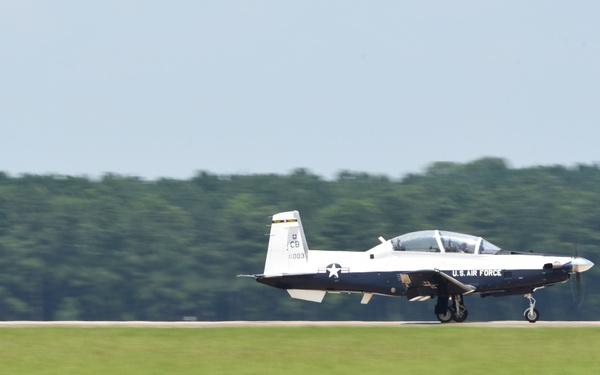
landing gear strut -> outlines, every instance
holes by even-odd
[[[438,299],[435,310],[435,313],[439,321],[443,323],[447,323],[453,320],[457,322],[463,322],[467,319],[468,315],[468,311],[465,306],[462,295],[456,295],[452,296],[439,296]]]
[[[539,319],[540,315],[539,311],[535,308],[536,300],[533,298],[531,293],[529,293],[524,295],[525,298],[528,298],[530,305],[530,307],[524,311],[524,315],[525,319],[531,323],[534,323]]]

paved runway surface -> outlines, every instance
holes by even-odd
[[[161,328],[209,328],[232,327],[273,327],[332,326],[341,327],[345,326],[374,327],[427,326],[442,326],[440,322],[428,321],[382,322],[350,321],[225,321],[211,322],[189,321],[167,322],[132,321],[55,321],[51,322],[31,321],[5,321],[0,323],[0,327],[108,327],[138,327]],[[443,324],[443,326],[486,327],[518,327],[525,328],[548,327],[600,327],[600,321],[539,321],[534,324],[524,321],[507,321],[473,322]]]

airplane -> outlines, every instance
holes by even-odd
[[[341,251],[309,250],[298,210],[273,214],[264,270],[262,274],[242,275],[238,276],[254,278],[259,283],[286,290],[292,298],[321,303],[327,293],[363,293],[361,304],[367,304],[374,295],[407,297],[409,301],[423,301],[438,297],[434,312],[440,323],[463,322],[469,317],[463,296],[478,294],[482,297],[522,295],[529,300],[529,306],[522,316],[533,324],[541,317],[532,294],[537,290],[553,284],[564,283],[574,274],[580,282],[580,273],[590,269],[594,264],[586,258],[510,251],[504,250],[481,237],[442,230],[426,230],[408,233],[386,240],[379,236],[381,243],[366,251]]]

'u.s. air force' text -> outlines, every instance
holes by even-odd
[[[502,270],[496,269],[487,269],[483,270],[453,270],[452,273],[453,278],[454,277],[469,276],[483,276],[487,277],[502,276]]]

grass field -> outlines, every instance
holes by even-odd
[[[193,329],[185,328],[80,328],[62,327],[0,328],[0,373],[5,374],[129,374],[346,374],[507,374],[597,374],[600,370],[600,328],[516,328],[462,327],[455,324],[411,327],[269,327]]]

